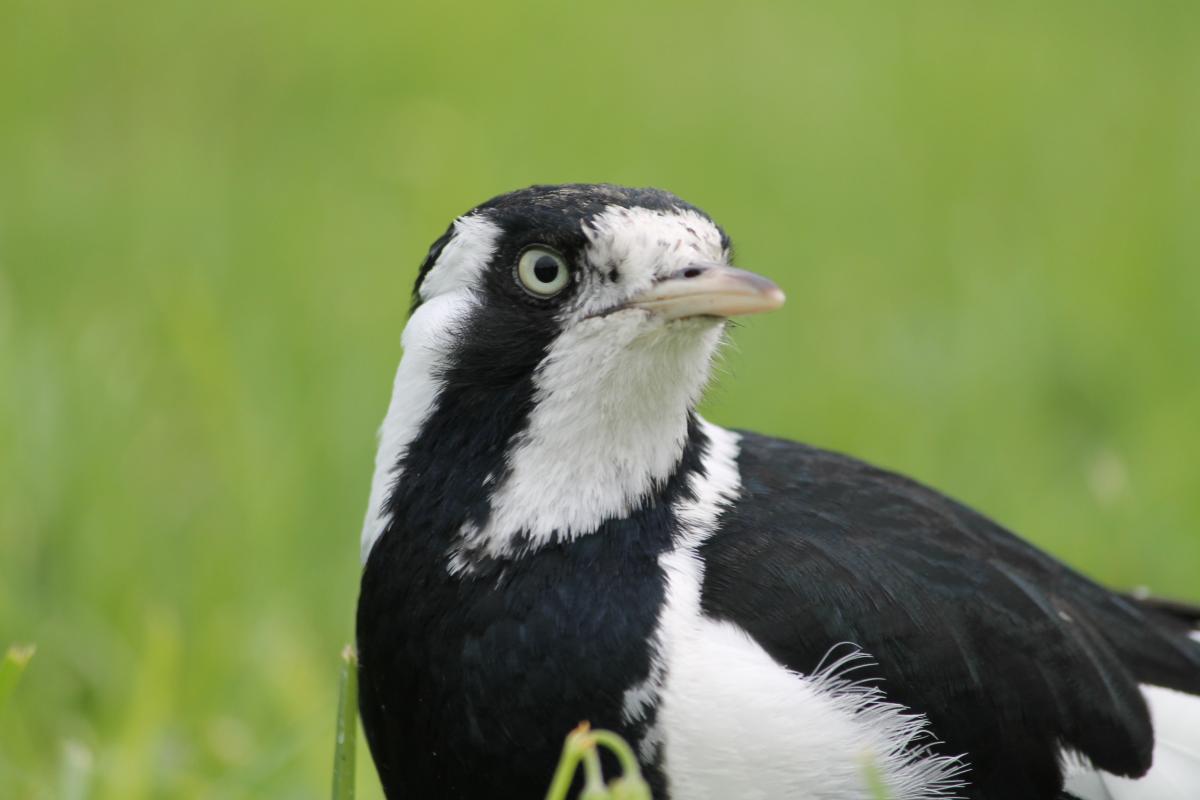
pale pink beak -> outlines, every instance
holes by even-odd
[[[668,319],[702,316],[726,317],[766,312],[777,309],[784,303],[785,295],[773,281],[754,273],[714,262],[695,262],[675,273],[659,280],[646,291],[627,302],[624,307],[645,309]]]

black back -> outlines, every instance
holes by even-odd
[[[1028,800],[1058,797],[1061,788],[1060,745],[1083,754],[1104,770],[1129,777],[1143,774],[1152,762],[1153,732],[1139,682],[1200,694],[1200,646],[1186,638],[1187,622],[1106,590],[1035,549],[983,516],[913,481],[836,453],[746,433],[740,460],[744,496],[724,516],[719,532],[701,547],[706,566],[701,606],[708,615],[733,621],[751,633],[776,660],[800,672],[811,673],[834,646],[851,641],[878,662],[873,673],[890,699],[928,716],[942,754],[967,756],[969,798]]]

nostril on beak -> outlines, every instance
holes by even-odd
[[[704,270],[703,268],[695,266],[691,266],[684,269],[680,275],[684,278],[696,278],[703,274]]]

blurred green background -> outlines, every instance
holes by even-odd
[[[790,294],[785,310],[740,326],[706,406],[710,418],[843,449],[919,477],[982,509],[1101,580],[1200,601],[1200,4],[1190,2],[824,3],[621,2],[537,5],[353,3],[0,0],[0,642],[35,640],[40,650],[0,723],[0,796],[61,797],[64,763],[92,760],[91,796],[106,798],[322,797],[328,795],[339,648],[351,636],[360,526],[372,467],[374,431],[386,407],[412,280],[427,247],[454,215],[498,192],[536,182],[603,181],[666,187],[710,211],[736,238],[741,265],[771,274]],[[362,759],[361,794],[379,796]]]

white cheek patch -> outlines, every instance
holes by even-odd
[[[403,355],[396,373],[391,401],[379,434],[379,444],[361,543],[361,559],[365,563],[372,547],[387,525],[388,520],[384,507],[392,488],[401,477],[398,464],[433,409],[440,387],[439,373],[454,345],[453,337],[459,321],[465,318],[477,304],[477,298],[467,289],[458,289],[431,299],[419,306],[408,321],[402,336]]]
[[[442,250],[434,265],[421,282],[419,294],[423,301],[458,290],[478,288],[484,271],[496,251],[498,241],[502,233],[498,225],[478,213],[458,218],[453,225],[453,235]]]
[[[648,288],[656,279],[673,273],[696,261],[724,262],[729,254],[723,244],[721,233],[713,222],[698,212],[689,209],[655,210],[639,207],[628,208],[614,205],[594,217],[583,229],[589,243],[583,254],[582,284],[579,293],[580,301],[571,308],[571,316],[584,317],[615,307],[633,295]]]

